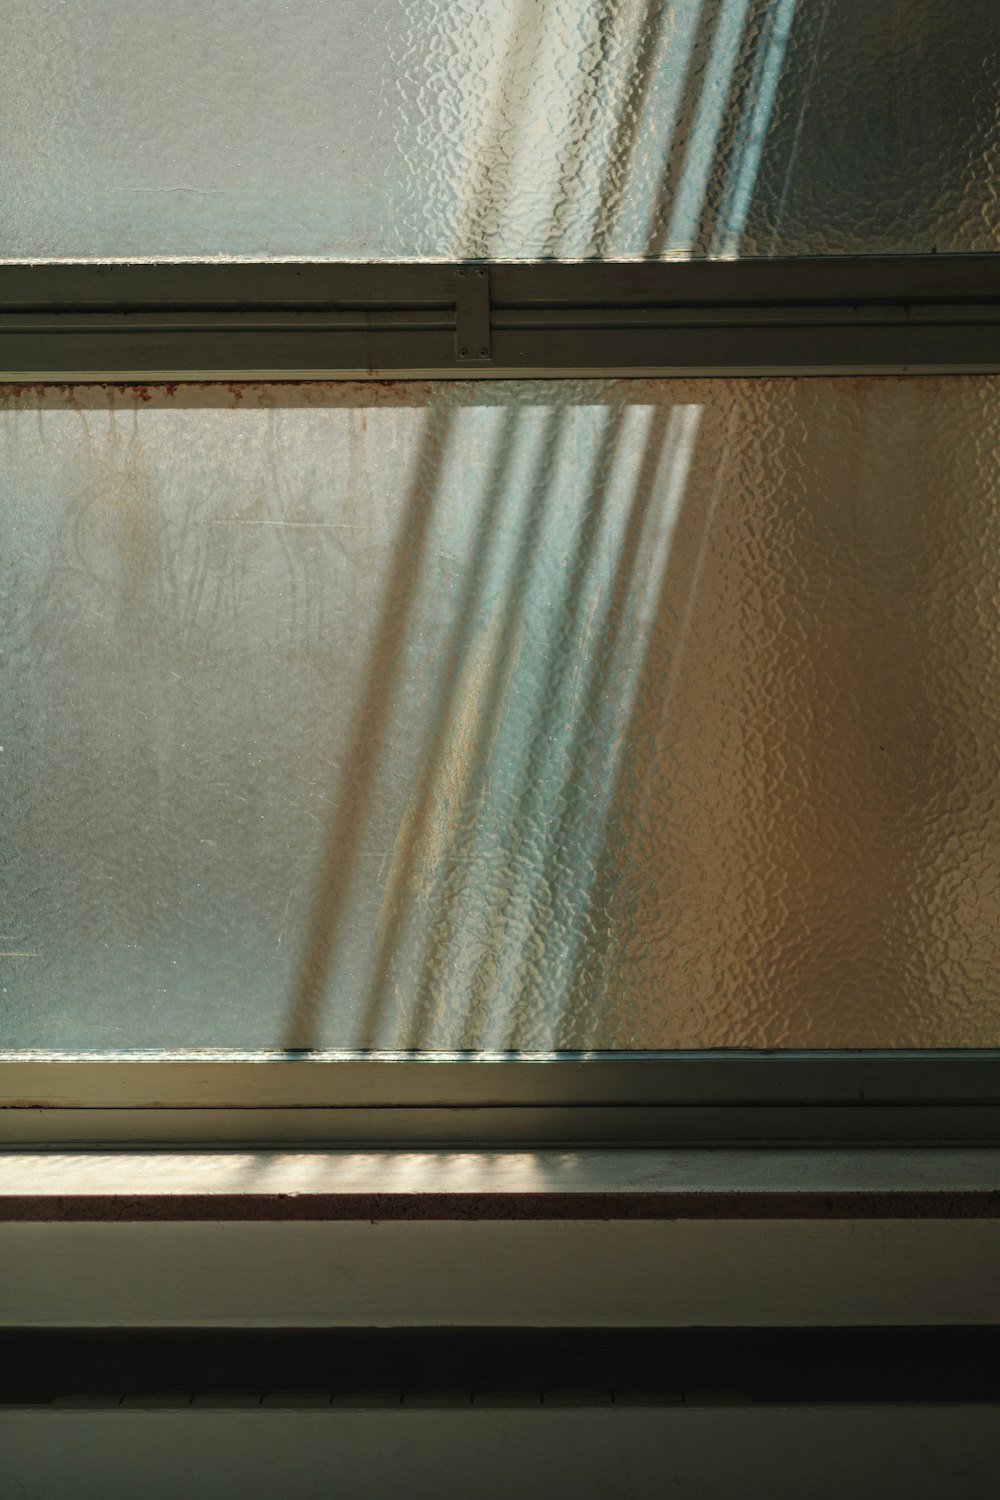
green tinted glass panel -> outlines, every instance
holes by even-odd
[[[1000,385],[995,378],[343,384],[125,389],[94,386],[6,391],[0,422],[3,857],[0,1037],[8,1047],[360,1046],[570,1048],[995,1046],[1000,1040],[1000,869],[998,604]]]

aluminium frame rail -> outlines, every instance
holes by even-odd
[[[970,255],[691,262],[73,262],[0,263],[0,382],[115,381],[619,375],[623,376],[1000,372],[1000,255]]]
[[[567,1053],[539,1054],[237,1053],[194,1051],[111,1054],[0,1053],[0,1146],[209,1144],[486,1148],[517,1147],[768,1145],[963,1145],[1000,1143],[1000,1051]]]

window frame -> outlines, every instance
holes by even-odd
[[[707,262],[45,262],[0,264],[0,384],[204,380],[481,378],[986,374],[1000,371],[1000,254]],[[1000,1050],[762,1052],[737,1049],[691,1053],[426,1054],[319,1052],[0,1052],[0,1145],[254,1142],[391,1145],[950,1144],[1000,1142]]]
[[[372,1052],[246,1053],[195,1050],[116,1054],[0,1052],[0,1146],[189,1144],[457,1147],[824,1145],[968,1145],[1000,1142],[1000,1051],[713,1051],[498,1054]]]
[[[27,383],[306,379],[617,377],[991,373],[1000,370],[1000,254],[971,254],[697,262],[328,262],[294,261],[0,262],[0,383]]]

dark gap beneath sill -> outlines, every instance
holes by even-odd
[[[0,1404],[88,1404],[321,1406],[382,1405],[574,1405],[757,1402],[796,1404],[907,1402],[1000,1402],[1000,1327],[538,1329],[130,1330],[10,1330],[0,1334]]]

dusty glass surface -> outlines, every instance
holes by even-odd
[[[6,390],[0,422],[2,636],[0,1044],[10,1046],[820,1047],[995,1046],[1000,1040],[1000,814],[998,810],[1000,381],[989,376],[909,379],[344,384]]]
[[[998,151],[1000,147],[1000,6],[988,0],[572,0],[184,0],[5,0],[0,58],[0,257],[302,256],[336,258],[779,255],[993,250],[998,246]]]

